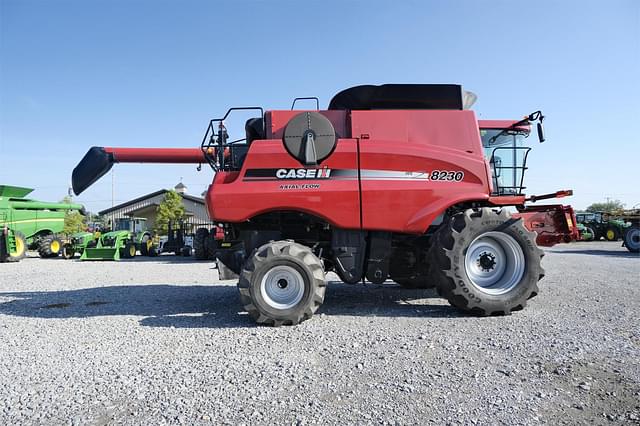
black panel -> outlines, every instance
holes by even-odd
[[[333,259],[335,266],[336,272],[345,283],[353,284],[359,282],[362,278],[364,274],[363,270],[366,251],[366,233],[362,231],[350,230],[334,229],[332,233],[332,241]]]
[[[366,271],[365,275],[368,280],[376,284],[381,284],[386,280],[389,275],[389,264],[391,251],[391,239],[392,235],[390,232],[376,231],[371,231],[369,234],[369,238],[367,262]]]
[[[463,103],[462,86],[453,84],[388,84],[379,86],[369,85],[356,86],[342,91],[335,95],[329,105],[329,110],[351,110],[402,109],[446,109],[463,110]]]
[[[113,155],[107,152],[101,147],[92,147],[85,155],[78,165],[74,169],[72,173],[72,185],[74,193],[78,195],[95,182],[110,170],[114,162]]]
[[[260,139],[265,139],[265,135],[264,120],[261,116],[256,118],[251,118],[247,120],[245,125],[246,139],[246,144],[249,145],[255,140]]]

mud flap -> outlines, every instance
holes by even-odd
[[[354,284],[358,282],[363,278],[364,272],[364,266],[366,251],[366,232],[357,230],[347,230],[335,229],[332,234],[332,249],[334,253],[334,260],[336,272],[345,283]]]
[[[386,280],[389,275],[389,268],[391,249],[391,232],[373,231],[369,233],[369,239],[367,260],[366,273],[366,278],[373,283],[377,284],[381,284]]]
[[[247,256],[244,243],[243,241],[224,241],[219,243],[218,247],[214,253],[214,257],[217,261],[218,265],[219,273],[222,273],[222,268],[220,268],[220,263],[235,274],[239,274]],[[231,278],[221,278],[219,279],[229,279]]]

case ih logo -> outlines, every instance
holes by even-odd
[[[276,172],[276,179],[326,179],[330,178],[331,169],[327,168],[321,169],[278,169]]]

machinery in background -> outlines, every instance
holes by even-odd
[[[168,222],[168,231],[166,236],[159,237],[157,242],[151,250],[155,250],[158,254],[167,253],[173,253],[180,256],[191,256],[194,244],[194,237],[192,231],[192,225],[182,220]]]
[[[98,239],[100,238],[101,233],[99,232],[80,232],[72,234],[64,244],[62,250],[62,256],[66,259],[74,259],[78,253],[81,257],[86,248],[96,247]]]
[[[152,232],[147,227],[145,218],[120,218],[115,220],[115,225],[112,231],[101,234],[93,247],[86,246],[83,251],[80,260],[120,260],[121,258],[128,259],[135,257],[138,251],[144,256],[154,256]]]
[[[597,241],[604,237],[608,241],[618,241],[623,237],[628,226],[626,222],[618,218],[607,212],[580,212],[576,214],[577,222],[582,224],[593,231],[594,237],[593,239]]]
[[[612,212],[611,215],[616,220],[621,221],[625,223],[625,228],[623,236],[623,246],[633,253],[640,253],[640,209],[631,209],[629,210],[623,210]]]
[[[578,223],[577,226],[578,231],[580,236],[579,241],[593,241],[595,236],[594,231],[590,228],[581,223]]]
[[[15,242],[11,244],[12,248],[9,257],[15,260],[19,260],[25,256],[27,250],[37,250],[40,257],[45,258],[55,257],[59,255],[63,245],[59,234],[63,231],[65,214],[68,210],[76,210],[85,215],[84,208],[81,204],[44,202],[25,198],[34,189],[5,185],[0,185],[0,229],[6,228],[11,230],[12,238]]]

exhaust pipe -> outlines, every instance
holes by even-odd
[[[92,147],[74,169],[72,173],[72,189],[77,196],[103,176],[111,169],[114,163],[174,163],[199,164],[206,161],[203,151],[199,148],[124,148],[102,147]]]

